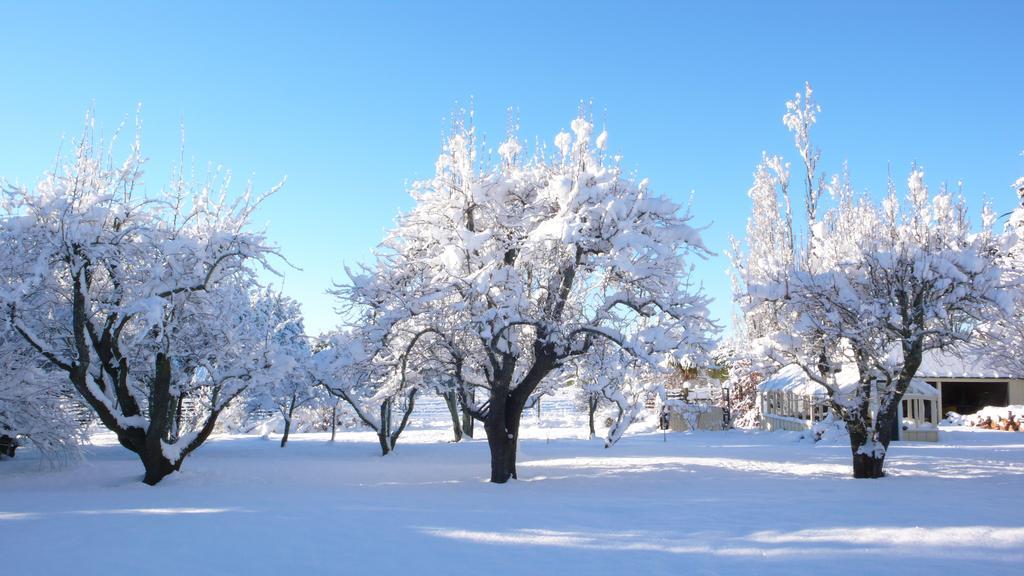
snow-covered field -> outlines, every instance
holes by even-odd
[[[332,445],[324,435],[299,435],[283,450],[271,437],[215,437],[185,462],[183,470],[151,488],[140,483],[142,466],[108,436],[98,436],[85,464],[61,471],[44,471],[28,451],[0,464],[0,574],[518,574],[1024,574],[1024,434],[944,428],[940,444],[895,444],[888,463],[889,477],[877,481],[849,479],[849,449],[839,444],[814,446],[790,433],[722,432],[630,434],[612,449],[581,438],[580,428],[535,427],[526,430],[521,449],[520,480],[503,486],[487,484],[487,447],[482,440],[451,444],[443,428],[409,430],[392,456],[378,457],[375,438],[368,433],[346,432]]]

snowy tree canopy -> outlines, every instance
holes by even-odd
[[[286,446],[296,411],[311,406],[324,398],[321,389],[315,385],[312,351],[309,339],[305,332],[304,321],[300,305],[297,301],[281,293],[268,290],[259,290],[253,294],[253,313],[252,326],[256,333],[265,335],[267,367],[261,371],[260,379],[263,384],[249,389],[246,395],[247,414],[268,411],[280,417],[284,424],[281,446]]]
[[[740,282],[737,296],[747,319],[747,329],[760,353],[780,364],[797,363],[811,379],[828,388],[832,408],[846,422],[855,456],[855,475],[879,476],[898,405],[927,350],[954,348],[970,339],[979,325],[1010,312],[1013,299],[1003,285],[1003,271],[993,262],[994,240],[988,224],[978,233],[972,232],[964,201],[948,192],[929,193],[922,170],[911,170],[903,200],[893,185],[880,203],[854,191],[847,175],[831,179],[826,187],[833,204],[820,214],[816,203],[805,203],[806,238],[790,250],[781,250],[795,237],[788,188],[788,166],[776,157],[767,157],[756,172],[750,194],[754,208],[747,239],[748,250],[736,260]],[[858,373],[858,386],[840,388],[833,375],[845,367]],[[813,169],[803,148],[811,145],[798,133],[797,142],[808,171]],[[874,421],[868,413],[872,397],[878,406]],[[791,130],[803,126],[787,117]],[[799,109],[799,99],[788,106],[791,112]],[[805,182],[813,187],[813,172]]]
[[[981,325],[983,338],[977,345],[984,348],[987,362],[1005,372],[1017,374],[1024,370],[1024,359],[1021,354],[1024,344],[1024,275],[1024,177],[1020,177],[1011,185],[1019,200],[1017,207],[1009,213],[1003,230],[996,238],[996,244],[993,249],[995,258],[1004,271],[1004,284],[1009,292],[1016,300],[1013,314],[993,318]],[[987,210],[984,219],[987,227],[991,227],[998,219],[995,213]]]
[[[482,163],[472,128],[460,124],[448,139],[436,164],[435,177],[412,185],[415,208],[402,216],[379,250],[376,269],[354,274],[338,293],[353,307],[375,310],[372,327],[392,363],[424,351],[458,383],[463,402],[484,423],[492,453],[492,481],[503,482],[515,475],[515,448],[521,411],[542,381],[562,369],[566,362],[590,353],[597,341],[611,342],[635,358],[655,367],[674,356],[701,354],[710,348],[708,334],[716,327],[707,319],[706,298],[692,281],[689,257],[709,254],[698,233],[677,204],[651,191],[646,180],[635,182],[604,157],[605,132],[595,139],[591,122],[581,116],[571,121],[571,131],[557,134],[554,151],[541,150],[529,157],[514,133],[500,145],[497,164]]]
[[[140,191],[145,160],[137,137],[123,162],[116,163],[95,140],[89,127],[71,154],[43,177],[34,189],[7,184],[2,187],[0,234],[0,304],[13,330],[56,370],[62,371],[106,427],[116,433],[121,444],[138,454],[146,467],[146,483],[153,484],[180,467],[182,460],[208,437],[221,410],[249,384],[256,370],[265,364],[263,336],[250,330],[250,289],[255,283],[255,273],[275,251],[260,233],[248,231],[248,221],[263,196],[253,196],[250,190],[234,198],[229,195],[230,174],[216,171],[201,183],[187,181],[180,172],[161,195],[146,198]],[[188,404],[194,404],[200,417],[189,427],[182,417]]]
[[[49,462],[60,463],[75,459],[80,455],[79,446],[85,438],[85,422],[66,373],[55,369],[17,334],[6,317],[0,317],[0,436],[11,454],[19,441],[29,441]],[[0,457],[4,456],[4,446],[0,444]]]

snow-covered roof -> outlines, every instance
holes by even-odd
[[[915,395],[934,398],[938,398],[939,394],[937,389],[920,378],[914,378],[911,382],[906,392],[904,397]]]
[[[937,350],[926,352],[917,374],[919,378],[974,378],[1015,379],[1024,378],[1024,375],[1018,374],[1013,371],[1000,366],[996,359],[985,355],[983,349],[977,348],[971,348],[958,353],[944,352]]]
[[[920,367],[907,393],[928,396],[936,395],[935,389],[928,384],[923,379],[977,378],[992,379],[1024,379],[1024,375],[1005,367],[995,358],[986,354],[986,350],[979,346],[971,346],[956,353],[933,350],[925,353]],[[826,396],[825,389],[809,378],[799,366],[792,364],[781,369],[758,386],[759,391],[786,391],[801,395]],[[854,385],[856,381],[856,371],[849,367],[837,373],[837,382],[841,389]],[[893,359],[900,358],[900,353],[896,352]]]
[[[795,364],[789,364],[758,385],[758,390],[762,392],[773,391],[780,391],[807,396],[827,396],[827,391],[823,386],[810,379],[802,368]],[[914,378],[911,382],[906,392],[906,396],[920,396],[938,398],[938,391],[922,379]],[[849,388],[857,384],[856,371],[849,367],[836,374],[836,382],[839,386],[841,391]]]
[[[784,367],[758,385],[758,390],[762,392],[777,391],[789,392],[797,395],[816,396],[823,396],[827,394],[825,388],[810,379],[801,367],[795,364],[791,364]]]

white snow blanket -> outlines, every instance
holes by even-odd
[[[1024,509],[1024,455],[1020,435],[965,428],[944,428],[940,443],[893,445],[887,460],[888,477],[880,480],[851,480],[849,446],[795,441],[798,434],[749,432],[629,433],[611,449],[586,438],[586,428],[530,425],[523,430],[518,480],[502,486],[487,483],[487,445],[482,439],[453,444],[446,428],[407,430],[394,454],[382,458],[371,432],[345,432],[331,445],[325,435],[296,434],[285,449],[257,437],[214,437],[187,460],[182,470],[153,488],[140,483],[141,464],[109,435],[96,437],[85,465],[62,471],[44,472],[30,450],[0,464],[0,546],[3,574],[243,574],[451,574],[456,567],[486,567],[491,575],[563,574],[856,575],[883,572],[894,574],[1018,574],[1024,560],[1024,518],[1013,511]]]

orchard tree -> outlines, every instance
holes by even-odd
[[[736,302],[742,306],[748,302],[747,287],[772,282],[778,275],[778,271],[792,268],[798,253],[794,220],[794,203],[790,193],[790,164],[781,156],[762,153],[762,158],[753,175],[753,184],[747,193],[754,207],[748,220],[744,240],[732,238],[729,256],[733,266],[730,275]],[[732,352],[728,361],[733,367],[730,373],[730,384],[747,390],[747,404],[757,409],[751,394],[758,383],[777,369],[773,361],[762,354],[756,343],[769,336],[784,331],[780,302],[763,302],[758,306],[745,308],[734,316],[734,328],[728,345]],[[820,110],[808,85],[804,96],[796,95],[795,99],[786,103],[788,109],[783,121],[793,134],[798,154],[804,162],[806,176],[804,181],[807,221],[817,218],[818,205],[825,185],[823,176],[815,183],[814,176],[821,153],[811,143],[810,132]]]
[[[599,408],[607,403],[607,401],[603,392],[606,380],[602,378],[589,378],[579,380],[577,388],[577,395],[578,409],[580,407],[586,411],[588,416],[589,439],[593,439],[596,435],[596,416]]]
[[[270,368],[263,376],[266,384],[253,389],[247,398],[250,408],[257,407],[270,410],[280,415],[285,425],[279,446],[285,447],[292,429],[296,411],[314,405],[322,399],[321,388],[315,385],[310,344],[305,332],[301,308],[298,302],[282,294],[262,290],[257,296],[254,303],[254,313],[258,315],[257,323],[263,325],[259,330],[267,339],[266,345]]]
[[[757,400],[757,387],[764,379],[766,373],[774,371],[771,360],[759,356],[755,350],[750,349],[751,343],[743,333],[742,316],[734,322],[734,332],[732,336],[724,340],[714,352],[717,364],[728,367],[728,372],[725,376],[723,395],[720,404],[729,411],[727,425],[744,428],[755,427],[760,424],[759,404]]]
[[[538,387],[549,378],[568,383],[566,364],[593,352],[599,342],[617,347],[639,362],[662,367],[672,355],[703,352],[710,348],[708,333],[716,328],[707,316],[706,298],[692,281],[690,257],[710,254],[678,205],[651,190],[646,180],[635,181],[605,157],[607,132],[594,136],[592,123],[581,115],[571,122],[571,131],[557,134],[554,151],[543,149],[528,157],[513,130],[500,146],[495,163],[484,162],[478,151],[473,127],[457,122],[437,161],[435,177],[412,185],[415,208],[402,216],[377,253],[376,273],[387,292],[353,281],[345,297],[360,306],[373,307],[386,292],[389,311],[374,318],[392,361],[416,357],[421,349],[429,349],[431,358],[443,362],[457,386],[464,409],[483,423],[491,454],[491,482],[503,483],[516,476],[516,457],[521,416]]]
[[[1020,177],[1012,186],[1016,194],[1018,203],[1014,209],[1005,216],[1009,216],[1002,233],[996,239],[995,257],[1003,269],[1005,276],[1005,284],[1016,300],[1016,306],[1013,314],[998,318],[981,326],[983,337],[976,345],[985,354],[987,361],[1008,373],[1020,373],[1024,368],[1024,357],[1020,354],[1024,346],[1024,177]],[[987,221],[996,221],[995,215],[987,212]]]
[[[387,455],[394,450],[401,434],[407,426],[415,405],[416,396],[420,389],[415,383],[405,379],[402,359],[396,360],[385,352],[379,342],[365,332],[353,332],[337,331],[314,356],[314,376],[317,382],[331,394],[345,401],[354,411],[359,420],[376,433],[383,455]]]
[[[6,318],[0,318],[0,461],[4,456],[13,457],[19,444],[29,443],[49,462],[60,464],[80,457],[80,446],[85,437],[85,422],[80,420],[79,405],[75,400],[66,374],[55,370],[15,332]]]
[[[784,255],[770,254],[778,245],[775,237],[758,231],[748,236],[749,251],[738,267],[743,289],[736,295],[748,317],[759,319],[761,351],[779,365],[794,363],[827,391],[830,408],[844,422],[849,433],[855,479],[882,477],[884,460],[896,425],[897,408],[928,350],[956,350],[974,335],[978,326],[1008,313],[1013,305],[998,268],[993,261],[994,245],[988,217],[980,233],[972,232],[963,200],[944,190],[930,195],[921,170],[913,169],[908,179],[906,196],[901,201],[893,184],[880,204],[854,192],[847,175],[832,179],[827,187],[834,204],[821,212],[817,189],[809,189],[804,204],[804,240]],[[788,165],[772,158],[758,168],[750,195],[754,202],[752,222],[764,222],[786,239],[796,238],[789,210],[779,210],[779,205],[788,206]],[[805,186],[813,186],[817,154],[809,154],[808,129],[818,108],[810,104],[810,87],[804,97],[789,103],[786,123],[796,134],[797,145],[808,174]]]
[[[666,398],[664,382],[669,378],[665,370],[651,370],[647,364],[638,361],[624,350],[610,342],[597,342],[592,352],[573,361],[575,373],[573,379],[579,394],[586,404],[590,439],[596,435],[595,416],[600,405],[614,408],[614,415],[603,439],[606,449],[615,444],[645,409],[647,400],[655,397]]]
[[[144,483],[152,485],[179,468],[186,456],[200,446],[211,433],[222,410],[250,384],[266,364],[264,335],[252,330],[250,289],[256,282],[255,273],[275,251],[260,233],[248,231],[248,221],[263,196],[253,197],[250,190],[233,200],[228,194],[230,175],[214,171],[203,183],[188,182],[180,172],[161,196],[145,197],[139,192],[144,161],[137,137],[121,164],[99,152],[104,144],[95,145],[91,127],[87,129],[70,158],[64,158],[31,189],[8,184],[3,185],[0,232],[0,304],[11,327],[52,369],[60,371],[108,429],[115,433],[121,445],[138,455],[145,469]],[[187,423],[181,408],[188,402],[202,409]]]
[[[453,437],[453,442],[460,442],[465,434],[472,438],[472,426],[467,433],[463,426],[463,413],[459,399],[459,389],[455,382],[445,373],[436,373],[434,380],[435,384],[433,388],[437,395],[442,398],[449,412],[452,421]]]
[[[644,410],[648,399],[659,398],[663,406],[668,404],[664,384],[665,370],[652,370],[649,365],[632,362],[621,367],[614,375],[610,382],[602,390],[602,395],[616,409],[615,416],[604,438],[604,448],[609,448],[619,440],[631,424],[636,421]]]

